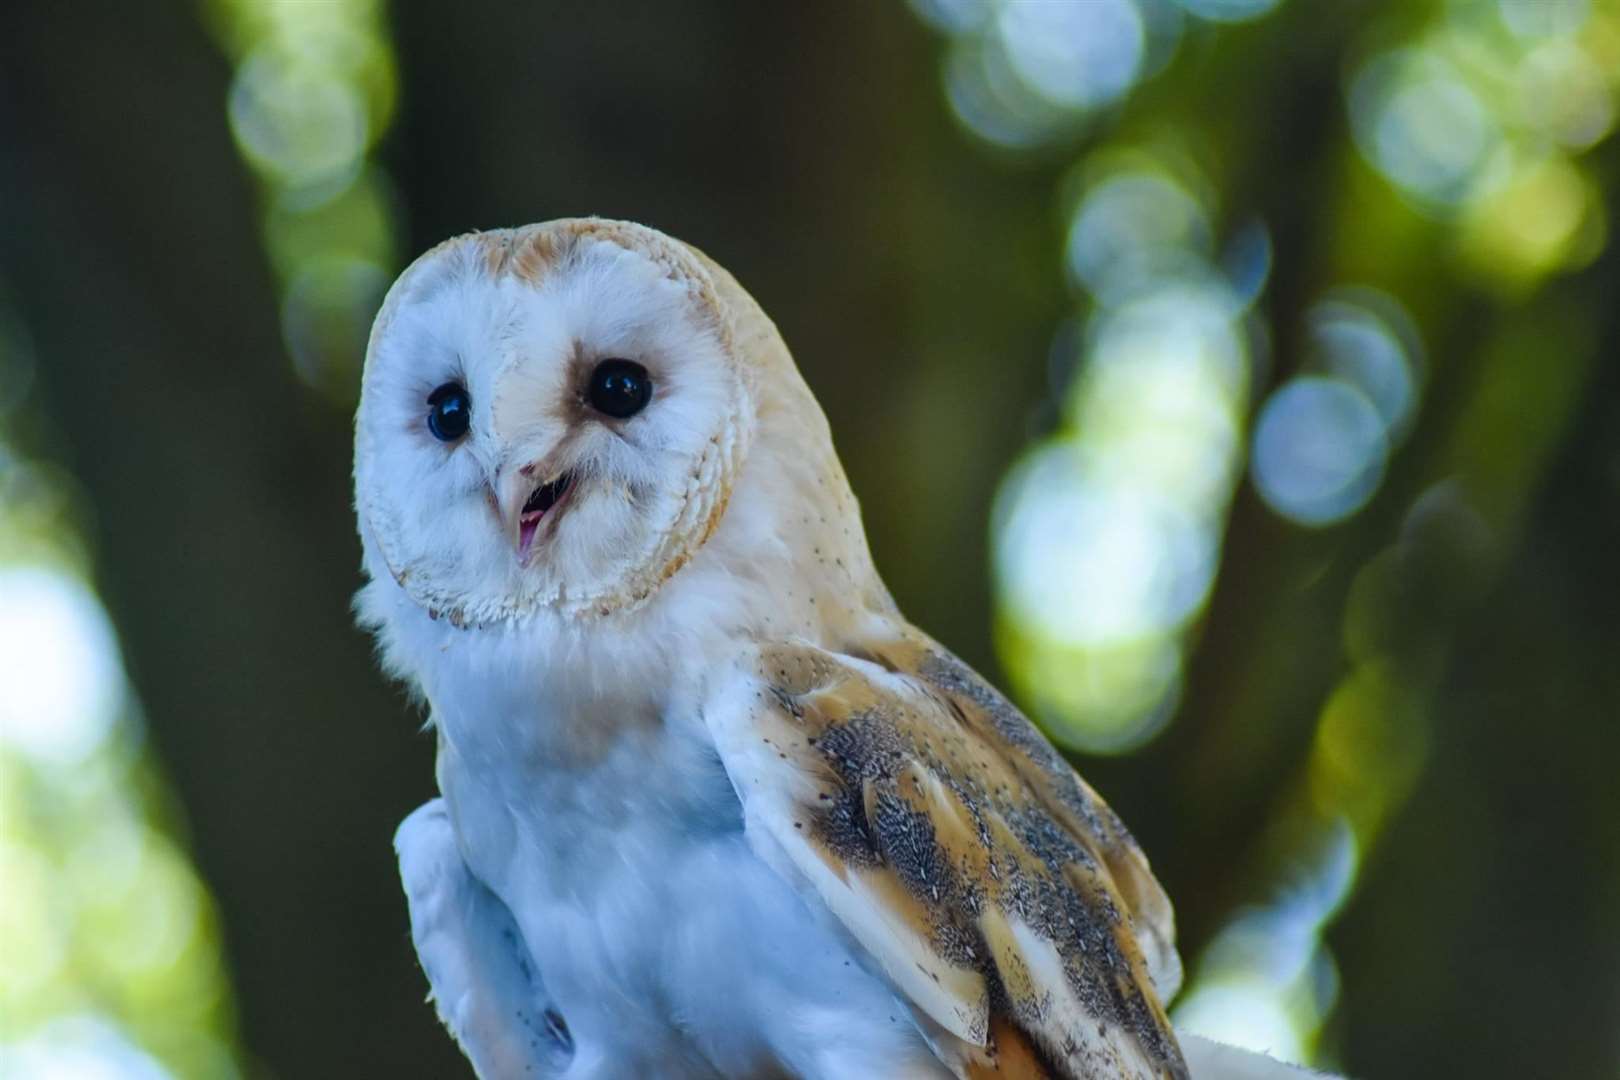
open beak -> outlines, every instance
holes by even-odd
[[[569,448],[571,444],[564,424],[548,418],[536,404],[555,391],[544,383],[543,367],[513,361],[496,379],[491,399],[491,436],[501,458],[491,486],[496,513],[521,566],[528,566],[549,535],[554,534],[559,515],[567,508],[581,477]]]
[[[543,530],[551,527],[575,486],[575,474],[568,470],[543,472],[540,464],[532,464],[517,470],[510,483],[502,484],[501,516],[513,543],[520,565],[528,565],[534,547]]]

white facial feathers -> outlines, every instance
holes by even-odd
[[[688,250],[649,229],[594,221],[569,221],[455,239],[423,256],[395,284],[373,331],[357,420],[356,493],[367,550],[419,605],[460,624],[484,624],[547,609],[579,614],[608,612],[640,603],[702,543],[722,509],[753,419],[745,366],[731,350],[729,323],[702,262]],[[636,414],[619,418],[593,409],[588,387],[598,364],[611,359],[632,362],[651,380],[650,401]],[[453,383],[469,395],[471,421],[464,436],[447,442],[428,425],[429,396]],[[543,519],[530,512],[525,533],[518,524],[526,500],[548,482]]]

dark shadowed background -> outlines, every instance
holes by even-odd
[[[397,821],[432,792],[431,742],[350,621],[359,560],[350,507],[350,429],[365,331],[385,286],[415,253],[462,231],[591,213],[644,221],[700,246],[733,271],[777,321],[830,418],[883,574],[911,617],[1019,697],[1133,827],[1175,902],[1190,979],[1175,1015],[1194,1030],[1369,1077],[1620,1077],[1620,249],[1610,237],[1620,206],[1620,1],[1597,0],[932,0],[796,4],[217,0],[169,5],[10,1],[0,16],[0,1073],[19,1076],[466,1076],[424,1000],[388,842]]]

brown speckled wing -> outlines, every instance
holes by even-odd
[[[1179,981],[1169,903],[1121,822],[1026,719],[967,666],[922,635],[909,631],[834,653],[796,642],[762,647],[740,679],[710,702],[705,714],[764,856],[807,881],[917,1010],[938,1054],[960,1077],[1185,1078],[1188,1073],[1161,1004]]]

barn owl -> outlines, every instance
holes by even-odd
[[[1112,1078],[1285,1074],[1281,1065],[1177,1037],[1163,1009],[1181,981],[1170,905],[1126,827],[1006,698],[902,616],[877,574],[823,415],[774,326],[734,278],[697,250],[638,224],[577,218],[454,238],[420,257],[392,287],[371,333],[356,424],[355,493],[367,582],[356,603],[388,669],[424,699],[436,737],[438,796],[408,817],[395,838],[414,942],[440,1016],[482,1077]]]

